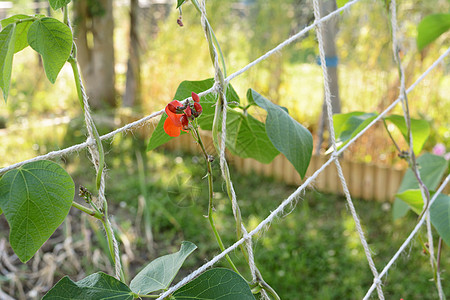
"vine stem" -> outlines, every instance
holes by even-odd
[[[214,196],[213,187],[213,180],[212,167],[211,163],[213,158],[207,153],[200,135],[198,131],[198,127],[195,125],[191,132],[194,138],[200,146],[203,155],[207,164],[208,189],[209,193],[208,215],[207,215],[209,222],[219,246],[220,250],[224,252],[225,248],[219,233],[215,225],[213,214],[214,209],[213,206],[213,194]],[[242,276],[228,254],[225,257],[234,271],[238,274]]]
[[[72,206],[91,216],[96,218],[100,220],[104,219],[103,218],[103,214],[102,214],[97,211],[96,211],[93,209],[88,208],[82,205],[75,202],[72,202]]]
[[[216,106],[212,129],[213,143],[218,153],[220,153],[220,161],[222,176],[226,182],[227,194],[232,204],[234,217],[235,217],[237,237],[240,239],[242,235],[242,231],[246,232],[244,225],[242,223],[242,219],[240,209],[235,197],[228,166],[223,151],[225,151],[225,145],[224,136],[226,124],[225,123],[227,105],[225,93],[227,85],[225,82],[226,72],[224,57],[217,39],[211,26],[206,16],[206,12],[200,6],[197,0],[191,0],[196,9],[202,15],[202,23],[208,43],[210,55],[215,71],[215,82],[217,85],[218,98]],[[270,294],[276,299],[280,299],[276,292],[264,280],[254,262],[251,246],[251,241],[247,245],[247,250],[241,243],[240,248],[250,268],[254,282],[260,285],[264,290]],[[221,139],[222,144],[220,147],[218,139],[220,122],[222,117],[222,132]],[[219,65],[219,57],[223,66],[223,72]],[[268,298],[265,293],[261,293],[264,298]],[[217,47],[219,54],[216,52]]]
[[[423,209],[419,216],[418,220],[421,220],[423,215],[426,214],[426,223],[431,267],[434,273],[436,284],[440,299],[445,299],[445,296],[441,286],[439,270],[434,254],[434,249],[432,232],[429,208],[430,198],[430,192],[422,179],[419,171],[413,145],[413,138],[411,126],[411,119],[408,99],[405,84],[405,76],[403,67],[401,63],[400,52],[396,35],[397,27],[396,1],[392,0],[390,4],[391,21],[390,24],[392,35],[393,52],[395,60],[397,64],[398,71],[400,82],[400,94],[404,117],[407,129],[407,138],[409,146],[409,155],[408,160],[410,168],[417,180],[424,202]]]
[[[90,116],[88,104],[76,57],[76,45],[73,41],[72,53],[68,60],[72,68],[78,97],[80,104],[85,116],[85,121],[90,137],[94,139],[96,144],[96,149],[91,150],[93,161],[97,173],[96,180],[96,186],[99,191],[100,200],[102,200],[102,206],[101,210],[103,214],[101,221],[106,233],[110,254],[116,270],[116,276],[123,282],[125,282],[124,272],[120,262],[119,248],[108,215],[108,204],[106,198],[104,195],[104,174],[103,174],[105,162],[104,161],[104,149],[98,132],[92,117]],[[64,18],[65,24],[72,30],[68,13],[68,8],[66,4],[63,8]]]

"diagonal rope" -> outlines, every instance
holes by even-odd
[[[223,75],[219,65],[218,54],[214,43],[211,43],[214,56],[214,68],[215,72],[214,81],[215,81],[214,85],[219,95],[218,99],[222,99],[222,128],[220,138],[219,156],[221,173],[224,179],[228,179],[229,188],[231,195],[232,210],[234,217],[245,237],[248,233],[242,222],[240,215],[240,211],[235,190],[229,174],[227,161],[226,158],[226,146],[227,124],[227,114],[228,104],[225,91],[226,85],[223,79]],[[253,282],[257,282],[257,273],[259,273],[254,260],[254,255],[252,247],[252,240],[250,236],[245,242],[245,246],[248,254],[248,262]],[[201,24],[208,40],[208,33],[205,3],[204,0],[200,2],[201,16]],[[270,300],[265,293],[261,295],[266,299]]]
[[[341,153],[370,128],[397,104],[402,100],[399,97],[364,129],[353,138],[343,147],[338,151],[309,178],[292,194],[286,199],[264,220],[254,229],[231,246],[195,271],[167,291],[158,298],[159,299],[169,295],[174,291],[200,274],[221,259],[227,254],[249,239],[255,234],[270,224],[277,216],[281,214],[286,207],[299,197],[301,192],[331,163],[336,160],[336,157]],[[230,81],[258,63],[272,55],[291,43],[319,24],[331,18],[360,0],[350,1],[344,6],[337,10],[318,20],[298,33],[277,46],[239,71],[238,71],[226,78],[226,84]],[[124,132],[143,124],[149,120],[163,113],[161,110],[132,123],[126,125],[112,132],[101,137],[102,140],[111,138],[120,132]],[[84,143],[61,150],[51,152],[45,155],[40,156],[40,159],[59,157],[80,150],[93,144],[93,139],[89,139]],[[396,254],[386,266],[380,274],[380,277],[384,276],[403,250],[411,240],[425,220],[423,216],[414,230]],[[450,47],[426,70],[406,92],[407,94],[450,53]],[[440,188],[430,201],[430,206],[449,181],[449,175]],[[377,282],[374,282],[368,292],[365,299],[369,297],[371,293],[377,286]],[[15,164],[13,168],[15,168],[26,163],[38,159],[34,159]],[[199,94],[201,96],[214,91],[215,87],[210,89]],[[11,166],[0,169],[0,174],[12,169]]]
[[[372,257],[371,250],[368,244],[358,216],[351,197],[338,157],[336,154],[337,149],[334,129],[332,105],[331,101],[330,80],[327,67],[325,54],[323,33],[324,29],[324,23],[322,23],[317,26],[316,33],[318,40],[318,44],[321,64],[324,80],[324,89],[327,115],[329,130],[332,143],[333,153],[332,157],[335,163],[340,181],[352,216],[362,245],[370,268],[374,277],[374,282],[376,282],[378,295],[380,300],[385,300],[381,286],[381,282],[374,262]],[[320,20],[320,9],[319,0],[313,0],[314,14],[316,20]]]
[[[225,79],[225,83],[228,84],[233,79],[242,74],[249,69],[259,63],[276,53],[296,40],[303,36],[317,25],[328,20],[342,12],[361,0],[354,0],[349,2],[339,9],[316,21],[312,24],[306,27],[291,37],[281,43],[241,69],[232,74]],[[45,159],[52,159],[67,155],[74,152],[77,152],[89,146],[94,141],[89,141],[60,150],[50,152],[44,155],[37,156],[31,159],[25,160],[0,169],[0,175],[8,171],[19,167],[27,163]],[[128,124],[109,133],[101,136],[101,140],[110,139],[119,133],[128,131],[134,128],[142,125],[152,119],[164,113],[164,108],[162,110],[155,112],[136,121]],[[216,87],[214,85],[213,87],[200,93],[199,96],[201,97],[216,91]],[[185,101],[192,98],[188,97],[182,101]]]
[[[105,206],[107,202],[105,194],[106,180],[105,182],[106,174],[106,170],[103,168],[101,171],[100,160],[100,155],[97,143],[95,141],[94,131],[96,132],[95,124],[91,116],[88,98],[82,83],[80,86],[84,107],[84,113],[86,126],[88,133],[88,141],[94,141],[94,143],[87,143],[89,144],[88,148],[91,155],[92,162],[95,168],[97,175],[100,169],[101,173],[100,184],[98,192],[98,201],[97,206],[102,208],[106,215],[107,209]],[[117,279],[121,279],[121,272],[122,268],[121,266],[119,248],[114,232],[111,235],[113,245],[114,257],[115,275]],[[105,219],[111,229],[111,224],[108,217]],[[80,73],[78,79],[80,83],[82,82]]]
[[[244,236],[222,252],[214,257],[209,261],[191,273],[158,297],[157,300],[161,300],[168,296],[185,284],[193,280],[207,269],[219,261],[229,253],[241,245],[247,238],[252,236],[262,230],[267,226],[278,216],[282,214],[285,208],[298,199],[305,188],[314,182],[314,181],[323,170],[336,159],[332,157],[327,161],[310,177],[299,187],[261,222],[253,230],[248,233],[248,236]],[[378,121],[391,110],[400,102],[400,98],[398,98],[382,112],[366,127],[354,137],[344,146],[340,150],[336,152],[336,156],[338,156],[368,130]],[[450,54],[450,48],[445,52],[408,88],[407,93],[411,92],[426,76],[442,62],[444,58]],[[450,175],[441,187],[434,196],[436,196],[441,193],[446,184],[449,180]],[[386,268],[380,273],[380,277],[384,276],[388,268]],[[376,282],[374,282],[372,292],[376,287]],[[391,266],[395,261],[393,259]]]
[[[387,274],[388,271],[406,248],[411,241],[418,232],[421,227],[426,220],[426,216],[424,213],[419,221],[410,234],[399,248],[398,250],[380,273],[380,278]],[[441,195],[444,189],[450,181],[450,175],[447,176],[436,192],[431,199],[427,211],[428,211],[431,206],[435,201],[439,195]],[[365,296],[362,300],[368,300],[375,287],[375,282],[369,289]]]

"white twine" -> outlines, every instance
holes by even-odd
[[[318,24],[326,21],[347,9],[360,0],[354,0],[347,3],[339,9],[316,21],[311,25],[306,27],[293,36],[287,39],[274,48],[236,72],[232,74],[225,79],[225,84],[227,84],[233,79],[240,75],[249,69],[282,49],[304,35]],[[60,150],[50,152],[46,154],[35,157],[31,159],[25,160],[0,169],[0,175],[8,171],[19,167],[27,163],[47,159],[52,159],[64,156],[74,152],[77,152],[89,146],[95,141],[89,141],[76,145]],[[134,122],[128,124],[100,137],[102,140],[111,138],[119,133],[128,131],[135,127],[140,126],[151,119],[164,113],[164,109],[153,113]],[[215,85],[209,89],[199,93],[200,97],[204,96],[217,90],[217,86]],[[190,97],[183,100],[183,102],[193,98]]]
[[[405,72],[398,52],[400,49],[397,36],[398,27],[397,22],[396,0],[392,0],[390,4],[392,33],[393,46],[393,55],[399,67],[400,77],[400,95],[405,122],[410,127],[410,119],[408,107],[408,101],[405,91]],[[437,273],[437,286],[439,297],[442,300],[445,298],[440,279],[440,275],[437,266],[435,268],[435,262],[434,247],[430,211],[425,212],[428,243],[428,248],[430,256],[430,262],[432,270]],[[412,163],[415,164],[415,155],[413,147],[413,139],[412,130],[408,127],[409,135],[409,152],[412,159]],[[424,207],[429,208],[429,192],[424,189],[427,189],[420,184],[419,185],[424,205]],[[417,169],[417,166],[413,165],[412,167],[419,181],[421,181],[421,177],[420,173]]]
[[[338,151],[327,161],[310,177],[300,186],[272,212],[249,233],[219,254],[184,278],[158,297],[157,300],[161,300],[168,296],[181,287],[194,279],[210,267],[219,261],[229,253],[234,250],[245,241],[245,239],[254,235],[270,224],[278,215],[281,215],[285,208],[296,200],[307,186],[309,186],[325,168],[335,160],[334,156],[338,156],[368,130],[379,120],[396,106],[400,100],[400,98],[398,98],[382,112],[360,132]],[[408,89],[406,93],[410,92],[434,69],[450,54],[450,47],[425,71],[419,77]],[[369,297],[371,292],[375,289],[381,278],[395,261],[412,238],[411,236],[408,242],[403,245],[399,252],[390,262],[380,274],[378,280],[376,278],[367,297]],[[442,192],[444,185],[436,192],[435,196]],[[450,176],[448,176],[445,183],[449,181]]]
[[[104,166],[100,166],[100,155],[97,143],[92,143],[94,144],[89,144],[88,148],[91,155],[93,165],[94,165],[97,175],[100,169],[102,169],[100,180],[100,184],[98,194],[98,200],[97,207],[104,207],[104,204],[107,203],[105,193],[106,181],[105,183],[106,174],[105,163],[103,162]],[[83,84],[80,84],[81,91],[83,100],[85,120],[86,126],[88,133],[88,139],[93,140],[95,139],[94,132],[98,135],[96,131],[95,124],[92,118],[89,105],[87,96],[84,89]],[[118,244],[113,231],[108,217],[106,217],[106,221],[108,224],[107,228],[111,229],[110,235],[112,239],[113,245],[114,254],[115,274],[116,278],[120,280],[121,276],[122,269],[120,260],[120,256]],[[81,75],[79,74],[78,82],[82,83]]]
[[[335,154],[337,149],[334,129],[330,87],[329,86],[329,78],[325,55],[323,33],[323,23],[317,25],[316,33],[318,40],[319,51],[321,64],[324,80],[324,89],[330,135],[332,143],[333,153]],[[370,248],[367,242],[358,216],[350,195],[342,169],[336,154],[332,158],[333,158],[337,169],[339,178],[351,213],[355,223],[357,231],[372,273],[375,279],[379,278],[377,270],[371,254]],[[320,20],[320,8],[318,0],[313,0],[315,20]],[[378,281],[377,287],[378,295],[381,300],[384,300],[384,297],[380,282]]]
[[[426,217],[426,214],[424,214],[419,221],[410,234],[404,242],[399,249],[380,273],[380,277],[382,277],[387,274],[387,273],[390,268],[400,256],[400,255],[405,249],[412,240],[419,230],[425,221]],[[446,186],[450,181],[450,175],[447,176],[438,189],[431,199],[428,207],[427,208],[427,213],[436,199],[442,192]],[[372,284],[365,296],[362,300],[367,300],[375,288],[375,284]]]
[[[215,72],[214,79],[215,82],[213,87],[217,90],[219,99],[222,98],[223,102],[222,109],[222,127],[220,139],[219,154],[220,167],[222,175],[225,179],[228,178],[230,192],[231,194],[232,210],[236,221],[240,222],[239,225],[245,237],[248,233],[240,217],[240,209],[238,205],[235,191],[228,171],[228,167],[225,154],[226,146],[227,122],[227,112],[228,104],[225,91],[226,87],[222,84],[221,79],[223,76],[220,68],[217,51],[214,43],[211,43],[213,48],[214,58],[214,68]],[[258,269],[257,268],[254,259],[254,255],[252,247],[252,240],[250,236],[245,242],[246,249],[248,253],[248,262],[253,281],[256,282]],[[208,35],[207,21],[205,5],[205,1],[201,1],[200,6],[201,14],[201,23],[207,39],[209,39],[207,35]],[[267,296],[267,294],[262,294],[264,299],[271,300]],[[220,109],[220,107],[216,107],[216,109]]]
[[[225,82],[228,83],[233,79],[238,76],[245,72],[252,67],[271,56],[298,39],[303,36],[318,25],[329,20],[345,10],[349,10],[350,7],[361,0],[354,0],[348,2],[340,8],[330,13],[324,17],[316,20],[310,25],[306,27],[294,35],[287,39],[283,42],[277,45],[277,46],[258,58],[241,69],[232,74],[226,78]]]
[[[282,213],[285,207],[297,199],[305,188],[314,181],[317,176],[338,156],[352,144],[385,115],[396,106],[401,99],[399,97],[381,113],[367,126],[338,151],[326,162],[293,193],[285,200],[264,220],[254,229],[249,233],[209,261],[186,277],[161,295],[158,299],[163,299],[185,284],[192,280],[236,248],[246,240],[263,229],[275,218]],[[361,0],[352,0],[339,9],[316,21],[296,34],[269,51],[240,70],[232,74],[224,80],[227,84],[233,79],[280,50],[302,36],[317,25],[328,20],[342,11],[348,10],[350,6]],[[8,166],[0,169],[0,174],[21,166],[29,162],[45,159],[50,159],[60,157],[81,150],[96,142],[88,138],[86,142],[66,148],[66,149],[50,152],[46,154]],[[133,128],[141,125],[151,119],[162,114],[165,110],[160,110],[149,115],[141,119],[126,125],[100,137],[103,140],[113,138],[117,133],[125,132]],[[384,276],[417,232],[424,220],[424,216],[413,231],[388,264],[384,268],[379,277]],[[406,91],[407,94],[413,90],[426,76],[450,54],[450,47],[425,71],[419,77]],[[440,194],[445,186],[449,181],[450,175],[447,178],[433,197],[429,206],[433,203],[435,198]],[[375,279],[364,299],[368,299],[380,280]],[[216,90],[216,86],[198,94],[203,96]]]

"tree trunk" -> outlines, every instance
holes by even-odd
[[[335,39],[337,32],[337,22],[335,18],[333,18],[324,23],[323,29],[324,47],[325,55],[327,59],[329,81],[329,85],[331,94],[332,114],[340,113],[341,109],[338,80],[337,65],[337,57]],[[316,148],[316,154],[319,154],[323,141],[324,129],[328,127],[328,121],[325,98],[324,99],[319,126],[318,137],[318,142]],[[320,1],[320,13],[321,17],[325,16],[337,8],[335,0],[327,0],[325,1]]]
[[[137,0],[130,0],[130,17],[129,50],[129,56],[127,65],[126,84],[125,92],[122,103],[123,107],[131,107],[141,104],[141,92],[140,69],[140,57],[139,38],[137,28],[138,21],[139,1]]]
[[[76,40],[77,50],[77,58],[80,64],[83,79],[90,104],[93,109],[102,109],[116,106],[115,93],[114,49],[113,36],[114,28],[112,0],[74,0]]]

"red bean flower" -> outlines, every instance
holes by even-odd
[[[165,111],[169,117],[165,121],[163,126],[164,130],[169,136],[173,137],[177,137],[181,134],[181,130],[185,131],[189,131],[189,121],[194,121],[202,112],[202,107],[199,102],[200,102],[200,97],[196,93],[192,92],[193,103],[188,101],[187,101],[186,105],[177,100],[173,100],[166,106]]]
[[[174,100],[166,106],[165,111],[169,117],[165,121],[163,126],[164,130],[169,136],[174,137],[178,137],[183,129],[185,132],[188,126],[189,122],[187,116],[183,113],[177,112],[177,108],[183,107],[183,105],[179,100]]]

